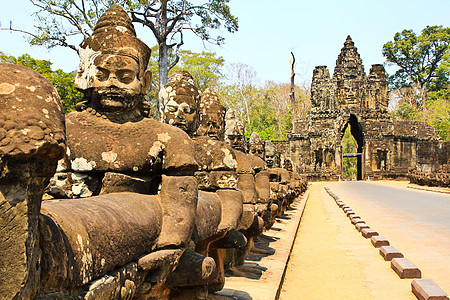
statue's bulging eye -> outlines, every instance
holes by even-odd
[[[123,83],[128,84],[135,80],[136,75],[133,71],[129,70],[120,70],[122,71],[118,71],[117,74],[118,80]]]
[[[194,111],[194,107],[188,105],[184,107],[184,112],[188,114],[192,114]]]
[[[179,109],[177,107],[172,105],[168,105],[167,108],[169,112],[173,112],[172,113],[177,111]]]
[[[109,77],[109,72],[107,70],[100,68],[99,67],[96,75],[96,76],[99,81],[106,81]]]

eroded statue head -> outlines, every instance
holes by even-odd
[[[208,136],[213,139],[221,141],[225,140],[224,139],[225,123],[225,117],[226,109],[220,102],[218,94],[211,88],[207,88],[203,93],[200,101],[199,110],[200,114],[199,127],[196,133],[201,136]]]
[[[227,111],[225,118],[225,135],[224,139],[226,143],[227,143],[234,149],[244,152],[245,150],[245,145],[244,126],[239,117],[235,109],[231,109]]]
[[[260,137],[258,133],[254,132],[253,132],[250,137],[248,143],[249,154],[259,157],[259,158],[264,159],[264,140]]]
[[[152,75],[147,67],[151,51],[149,47],[137,38],[134,27],[125,11],[119,5],[112,5],[100,18],[91,37],[85,39],[80,46],[79,52],[80,56],[80,67],[75,79],[75,86],[85,94],[85,100],[78,105],[79,110],[83,110],[89,107],[101,113],[119,113],[142,110],[146,106],[143,96],[149,91]]]
[[[159,97],[161,102],[160,111],[161,121],[168,124],[178,127],[186,132],[189,136],[193,136],[197,130],[199,125],[199,104],[201,95],[193,80],[192,76],[186,71],[177,71],[169,77],[168,82],[159,92]]]
[[[267,167],[271,168],[276,167],[277,167],[277,162],[276,149],[272,142],[270,140],[266,140],[268,141],[265,141],[265,152],[264,157]]]

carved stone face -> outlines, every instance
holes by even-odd
[[[259,135],[255,132],[253,132],[249,140],[249,153],[262,159],[264,159],[264,142]]]
[[[265,161],[267,165],[267,167],[271,168],[276,166],[276,150],[274,146],[271,141],[266,141],[265,144]]]
[[[203,136],[208,136],[212,139],[223,141],[224,137],[225,123],[225,108],[221,104],[219,100],[218,95],[212,89],[208,88],[204,92],[201,98],[200,105],[200,124],[196,134]]]
[[[178,127],[183,130],[187,132],[192,132],[195,126],[196,121],[197,117],[196,102],[193,98],[187,95],[182,95],[178,94],[171,99],[167,103],[164,110],[165,118],[166,123]]]
[[[200,124],[201,124],[197,132],[199,135],[208,136],[213,139],[221,141],[221,139],[222,141],[224,136],[223,119],[219,114],[209,114],[207,115],[202,117]]]
[[[111,120],[119,121],[136,120],[146,114],[144,97],[150,86],[152,76],[151,71],[147,70],[148,61],[151,53],[150,48],[137,38],[132,22],[125,11],[119,6],[113,5],[102,15],[94,29],[93,34],[82,42],[79,49],[80,61],[80,66],[75,78],[75,86],[86,95],[83,101],[77,105],[77,110],[89,110],[107,117]]]
[[[228,144],[234,149],[241,151],[245,151],[245,144],[244,127],[242,123],[239,119],[237,113],[233,108],[227,111],[225,119],[226,119],[225,126],[225,134],[224,141]]]
[[[93,98],[96,108],[102,111],[120,111],[133,109],[139,104],[142,99],[142,95],[145,91],[145,84],[139,78],[139,63],[130,57],[119,55],[99,55],[95,60],[95,64],[97,68],[96,73],[91,84],[92,91],[91,96]],[[151,76],[147,74],[150,78],[144,78],[144,81],[151,80]]]
[[[262,160],[264,157],[264,147],[261,145],[253,145],[249,147],[249,153],[253,155],[261,158]]]
[[[227,143],[234,149],[242,151],[245,147],[245,140],[244,135],[238,134],[229,134],[225,136],[225,142]]]
[[[178,127],[183,130],[191,136],[193,136],[197,129],[199,124],[198,105],[200,98],[199,90],[190,82],[180,77],[174,81],[173,77],[161,90],[159,95],[161,100],[161,118],[162,122]]]

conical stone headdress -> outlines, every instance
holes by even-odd
[[[129,56],[138,62],[140,69],[140,77],[144,73],[147,67],[151,52],[151,50],[147,45],[137,38],[135,30],[131,20],[123,8],[117,5],[113,5],[102,15],[94,29],[92,36],[88,37],[81,43],[79,51],[80,59],[80,69],[76,76],[75,83],[76,87],[82,90],[89,88],[93,77],[96,73],[95,60],[99,55],[107,54]]]

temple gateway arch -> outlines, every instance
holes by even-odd
[[[343,175],[343,161],[347,155],[357,157],[357,180],[406,177],[411,168],[430,171],[447,162],[448,158],[440,154],[449,152],[448,144],[442,143],[432,127],[423,122],[394,120],[388,112],[389,103],[387,77],[383,66],[379,64],[372,65],[368,76],[365,72],[363,64],[352,39],[348,36],[338,57],[332,78],[326,66],[318,66],[314,69],[311,88],[311,96],[312,108],[305,119],[298,119],[294,121],[293,131],[288,135],[289,151],[295,170],[305,172],[311,180],[338,180]],[[344,132],[349,125],[357,144],[357,153],[343,154],[341,143]]]

